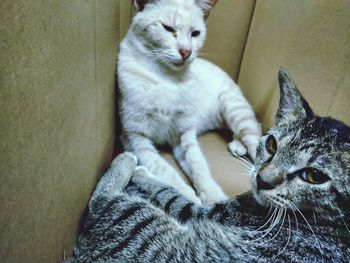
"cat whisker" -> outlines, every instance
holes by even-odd
[[[251,175],[247,172],[243,171],[236,171],[232,174],[238,174],[243,175],[248,177]]]
[[[343,223],[349,234],[350,234],[350,231],[348,226],[345,221],[343,217],[341,217],[341,219]]]
[[[236,163],[250,171],[252,167],[248,166],[243,162],[237,162],[237,159],[233,158],[232,157],[232,156],[227,157],[231,160],[233,160],[231,159],[235,160],[235,164]],[[235,155],[234,157],[236,157]]]
[[[249,164],[254,165],[254,164],[249,158],[245,156],[241,156],[242,158],[246,160]]]
[[[287,214],[288,222],[289,226],[288,231],[289,229],[288,234],[288,236],[287,241],[285,245],[281,251],[275,256],[270,260],[272,260],[276,258],[284,252],[284,251],[287,247],[289,243],[291,236],[291,222],[289,214]]]
[[[278,209],[277,215],[275,217],[272,221],[268,229],[267,229],[262,232],[266,232],[263,235],[256,239],[252,240],[252,242],[256,242],[267,236],[267,235],[271,233],[275,226],[280,222],[282,215],[283,212],[281,208],[279,207],[277,207]]]
[[[323,251],[320,245],[320,243],[316,235],[311,226],[303,214],[298,208],[292,201],[291,202],[290,200],[291,204],[302,217],[303,219],[306,223],[308,227],[312,233],[314,237],[317,242],[319,249],[320,252],[323,259]]]
[[[283,227],[285,220],[287,212],[287,209],[283,209],[283,217],[282,222],[280,226],[280,227],[277,232],[272,238],[265,242],[263,243],[267,243],[271,241],[278,236],[280,232]]]
[[[254,231],[258,231],[262,229],[270,222],[277,211],[278,209],[278,207],[275,207],[274,212],[270,215],[268,220],[261,226],[257,229]],[[272,206],[270,206],[270,209],[269,214],[272,209]]]
[[[244,158],[242,157],[244,156],[234,155],[233,156],[239,159],[243,162],[249,166],[247,167],[252,167],[253,165],[253,163],[252,163],[246,159]]]
[[[349,227],[345,221],[342,215],[341,210],[338,206],[336,206],[337,210],[342,221],[348,233],[350,234],[350,230]]]
[[[290,205],[290,212],[291,210],[295,219],[296,227],[296,231],[297,235],[296,235],[298,238],[299,228],[298,219],[293,207]],[[297,244],[298,243],[294,242],[293,251],[295,251],[295,248]]]
[[[280,222],[282,215],[282,209],[279,207],[278,206],[277,214],[272,222],[271,226],[268,229],[263,231],[263,232],[266,231],[266,233],[262,236],[265,236],[271,232],[276,225],[278,225],[279,221]]]

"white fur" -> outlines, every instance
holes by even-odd
[[[176,172],[158,153],[154,145],[169,144],[173,147],[174,155],[185,172],[191,179],[199,197],[205,204],[212,204],[227,198],[221,189],[213,179],[206,161],[200,149],[197,139],[197,135],[209,130],[223,126],[227,123],[235,135],[236,140],[230,144],[230,150],[236,154],[244,154],[248,152],[254,159],[261,131],[251,107],[242,94],[239,88],[226,73],[212,63],[197,57],[197,53],[204,43],[206,31],[204,17],[205,9],[210,1],[180,0],[157,0],[145,5],[144,9],[135,16],[127,34],[121,45],[118,66],[118,78],[121,95],[121,116],[124,136],[126,140],[125,147],[137,156],[141,164],[145,166],[162,181],[170,184],[193,201],[200,202],[192,188],[187,185]],[[183,61],[179,51],[181,47],[192,51],[191,55],[187,60]],[[172,33],[163,28],[163,24],[173,27],[177,33]],[[194,30],[200,31],[200,35],[196,37],[190,37]]]

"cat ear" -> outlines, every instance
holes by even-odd
[[[286,70],[282,68],[279,69],[278,75],[280,94],[279,108],[275,117],[275,124],[279,126],[290,123],[299,122],[307,118],[311,118],[315,115],[306,100],[302,97],[295,84]]]
[[[218,0],[196,0],[196,4],[203,10],[204,13],[204,17],[206,20],[209,16],[211,9],[214,7]]]
[[[132,0],[134,6],[137,11],[142,11],[147,3],[150,1],[147,0]]]

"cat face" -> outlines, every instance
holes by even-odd
[[[133,19],[132,28],[135,36],[140,45],[139,48],[145,56],[164,66],[173,70],[181,70],[191,63],[197,56],[199,50],[203,45],[206,36],[205,17],[209,10],[216,1],[200,0],[162,0],[146,1],[134,0],[135,7],[140,10]]]
[[[323,118],[315,116],[308,104],[301,95],[285,70],[279,70],[279,82],[281,95],[279,108],[275,118],[275,125],[266,136],[262,137],[258,148],[254,174],[252,178],[253,191],[256,198],[261,204],[268,206],[277,206],[294,210],[296,205],[297,209],[310,210],[326,217],[343,216],[348,212],[350,192],[350,128],[340,122],[330,118]]]

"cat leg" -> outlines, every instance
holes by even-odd
[[[144,167],[137,167],[131,179],[131,181],[136,188],[141,189],[144,194],[144,198],[148,199],[154,205],[160,208],[169,215],[183,223],[190,221],[202,220],[206,218],[212,221],[227,225],[232,225],[239,220],[240,213],[237,207],[239,207],[239,203],[234,199],[219,203],[217,203],[211,208],[196,204],[188,200],[175,189],[164,184],[157,179]],[[135,192],[130,194],[135,195]],[[136,190],[136,195],[138,194]]]
[[[141,188],[144,198],[148,199],[154,205],[160,208],[164,211],[169,215],[178,220],[184,223],[188,221],[203,218],[208,214],[209,209],[190,201],[183,195],[174,188],[170,186],[163,183],[148,171],[145,167],[140,166],[136,168],[134,173],[131,179],[132,186],[128,186],[126,190],[129,194],[133,195],[137,195]],[[133,185],[138,190],[132,192]]]
[[[208,165],[203,155],[198,142],[196,132],[195,130],[191,130],[186,132],[181,135],[180,144],[174,148],[174,153],[175,157],[183,169],[191,179],[199,197],[203,203],[209,205],[226,200],[228,197],[224,193],[221,188],[214,180],[211,175]]]
[[[234,133],[234,139],[229,145],[229,150],[235,155],[244,155],[248,152],[249,156],[250,155],[254,160],[256,156],[256,151],[261,135],[261,129],[260,125],[257,121],[253,110],[251,106],[245,98],[238,86],[231,82],[227,85],[230,87],[219,95],[220,110],[227,124]]]
[[[132,153],[125,152],[125,153],[118,155],[113,161],[110,168],[104,174],[97,185],[95,190],[93,193],[89,202],[89,208],[93,211],[97,205],[101,207],[101,199],[107,202],[117,196],[122,194],[124,189],[129,182],[135,168],[137,164],[137,159]]]
[[[129,136],[127,148],[131,151],[136,155],[138,159],[140,164],[144,166],[161,181],[176,188],[180,192],[184,195],[190,200],[196,203],[201,203],[200,199],[196,195],[194,190],[187,184],[185,182],[173,167],[165,160],[161,157],[152,143],[149,139],[141,135],[135,134]]]

